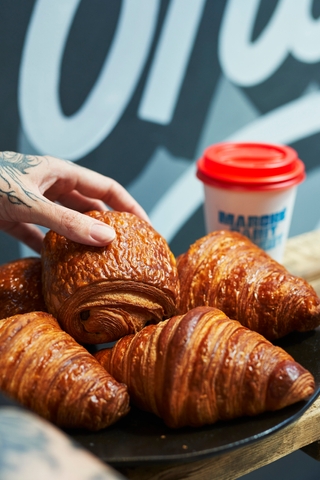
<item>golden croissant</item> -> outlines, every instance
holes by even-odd
[[[129,398],[126,386],[118,382],[109,374],[105,370],[84,347],[79,345],[75,340],[60,328],[56,319],[48,313],[42,312],[33,312],[12,316],[0,321],[0,390],[19,402],[26,407],[60,427],[71,428],[85,428],[91,430],[99,430],[112,424],[125,415],[129,409]]]
[[[42,253],[43,275],[43,291],[48,311],[56,317],[64,330],[74,337],[78,342],[88,344],[107,343],[118,339],[125,335],[139,331],[148,322],[157,322],[176,313],[177,304],[179,300],[179,281],[175,258],[164,238],[152,228],[150,224],[132,214],[121,212],[100,212],[94,211],[87,214],[112,226],[116,232],[116,239],[105,247],[92,247],[73,242],[52,231],[47,232],[44,240]]]
[[[236,232],[226,231],[215,231],[199,239],[184,253],[177,258],[177,263],[180,280],[182,287],[179,314],[185,313],[190,309],[200,305],[217,307],[223,311],[231,318],[237,320],[245,326],[260,333],[270,340],[279,338],[293,331],[305,331],[312,330],[320,325],[320,299],[312,287],[303,279],[289,273],[286,269],[253,243],[246,237]]]
[[[131,401],[141,409],[152,412],[162,418],[169,427],[200,426],[213,423],[219,420],[228,420],[243,416],[252,416],[267,411],[274,411],[309,397],[314,392],[315,386],[314,377],[281,348],[275,346],[259,334],[244,327],[237,321],[231,320],[220,310],[209,307],[198,307],[183,315],[173,317],[156,325],[149,325],[137,334],[127,336],[119,340],[113,348],[100,350],[94,356],[117,380],[127,384]]]
[[[41,259],[37,257],[29,257],[11,261],[0,266],[0,302],[1,308],[0,315],[0,319],[19,314],[35,311],[47,311],[42,293],[41,266]]]

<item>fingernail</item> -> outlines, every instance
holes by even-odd
[[[111,241],[115,238],[115,230],[110,227],[106,225],[98,224],[93,224],[90,231],[90,236],[95,240],[102,243],[107,243]]]

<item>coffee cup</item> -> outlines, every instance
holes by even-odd
[[[265,251],[273,258],[281,263],[283,257],[286,241],[288,237],[296,195],[297,187],[305,178],[305,166],[294,149],[288,146],[265,143],[238,143],[226,142],[209,146],[197,163],[197,177],[203,182],[205,195],[204,204],[205,221],[207,232],[218,230],[231,230],[240,232]]]

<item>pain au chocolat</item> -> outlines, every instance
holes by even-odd
[[[20,314],[0,320],[0,389],[12,398],[16,400],[26,407],[60,427],[69,428],[84,428],[95,431],[108,427],[128,413],[129,409],[129,398],[126,386],[118,382],[109,374],[105,370],[84,347],[80,345],[69,335],[61,329],[56,319],[47,312],[32,312],[25,314]]]
[[[142,409],[160,416],[168,426],[174,428],[189,426],[197,427],[214,423],[219,420],[229,420],[239,417],[257,415],[266,411],[274,411],[307,398],[314,393],[315,383],[313,376],[299,364],[284,350],[274,345],[259,334],[244,327],[237,320],[231,320],[220,310],[210,307],[198,307],[188,311],[185,315],[175,316],[156,325],[149,325],[135,335],[129,335],[121,339],[112,348],[99,350],[94,356],[118,381],[127,384],[131,402]]]
[[[215,231],[199,239],[184,253],[177,258],[178,271],[182,287],[179,313],[184,313],[197,306],[211,306],[219,308],[229,317],[237,320],[242,324],[272,340],[282,337],[293,331],[298,331],[302,332],[312,330],[320,325],[320,300],[314,289],[303,279],[289,273],[286,268],[274,260],[265,252],[254,244],[246,237],[236,232],[228,231]]]
[[[0,314],[0,319],[10,316],[35,311],[47,311],[42,292],[42,282],[41,277],[42,273],[41,260],[39,257],[29,257],[11,261],[0,266],[0,303],[1,307]]]
[[[49,312],[57,318],[62,328],[82,344],[97,344],[115,341],[125,335],[138,332],[149,322],[158,322],[175,314],[179,298],[179,283],[176,260],[164,238],[147,222],[130,213],[109,211],[99,212],[87,212],[92,217],[111,225],[116,233],[116,238],[106,247],[91,247],[74,242],[52,231],[48,232],[44,239],[42,253],[43,274],[42,279],[45,301]]]

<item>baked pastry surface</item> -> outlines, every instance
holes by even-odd
[[[274,411],[309,397],[314,392],[315,384],[313,376],[299,364],[284,350],[274,345],[259,334],[244,327],[237,321],[231,320],[220,310],[210,307],[197,307],[184,315],[176,316],[155,325],[149,325],[135,335],[129,335],[119,340],[113,348],[101,350],[94,355],[97,359],[117,380],[126,384],[132,402],[141,409],[152,412],[162,418],[169,427],[200,426],[244,416],[254,416],[266,411]]]
[[[0,321],[0,389],[18,402],[60,427],[69,428],[85,428],[93,431],[108,427],[128,413],[129,409],[129,398],[126,386],[116,381],[96,360],[85,348],[80,345],[69,335],[60,328],[56,319],[46,312],[33,312],[25,314],[16,315]]]
[[[280,338],[293,331],[305,331],[312,330],[320,325],[320,300],[314,289],[304,279],[290,274],[286,269],[248,239],[239,233],[230,231],[215,231],[199,239],[184,253],[177,258],[178,269],[181,285],[181,297],[179,313],[184,313],[197,306],[214,306],[225,312],[227,316],[238,321],[249,328],[260,333],[270,340]]]
[[[35,311],[47,311],[42,292],[42,270],[41,259],[38,257],[28,257],[11,261],[0,266],[0,303],[1,307],[0,314],[0,319],[13,315]]]
[[[179,301],[179,281],[175,258],[164,238],[152,228],[150,224],[129,213],[108,211],[104,212],[92,211],[89,215],[112,226],[116,232],[116,239],[105,247],[91,247],[74,242],[52,231],[47,232],[44,240],[42,253],[43,275],[42,279],[44,296],[48,311],[56,317],[64,330],[81,343],[94,344],[114,341],[125,335],[139,331],[148,322],[157,322],[176,314]]]

